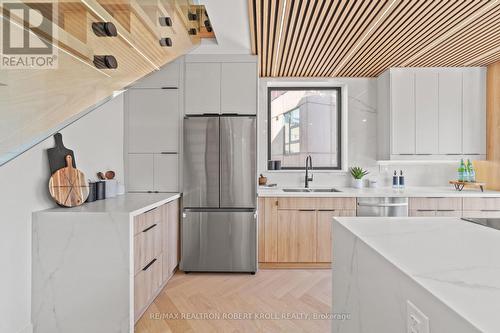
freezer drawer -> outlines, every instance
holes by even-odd
[[[251,210],[212,211],[184,210],[182,225],[182,248],[180,268],[184,271],[207,271],[230,272],[256,272],[257,268],[256,249],[256,221],[255,212]]]

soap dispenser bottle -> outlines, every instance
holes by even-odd
[[[394,170],[394,173],[392,181],[392,186],[395,190],[396,189],[399,187],[399,178],[397,174],[397,172],[398,171]]]
[[[405,178],[403,174],[403,172],[404,171],[400,170],[399,181],[399,187],[402,189],[406,188],[405,187]]]

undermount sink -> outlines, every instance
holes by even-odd
[[[284,188],[283,191],[286,192],[341,192],[341,191],[334,188],[291,188]]]

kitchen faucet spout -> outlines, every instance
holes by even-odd
[[[313,177],[312,172],[309,176],[309,172],[310,168],[312,171],[312,159],[311,155],[309,155],[306,157],[305,166],[305,188],[309,188],[309,182],[313,181]]]

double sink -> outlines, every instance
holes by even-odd
[[[333,188],[282,188],[283,192],[304,192],[308,193],[313,192],[326,192],[324,193],[333,192],[341,192],[340,190]]]

